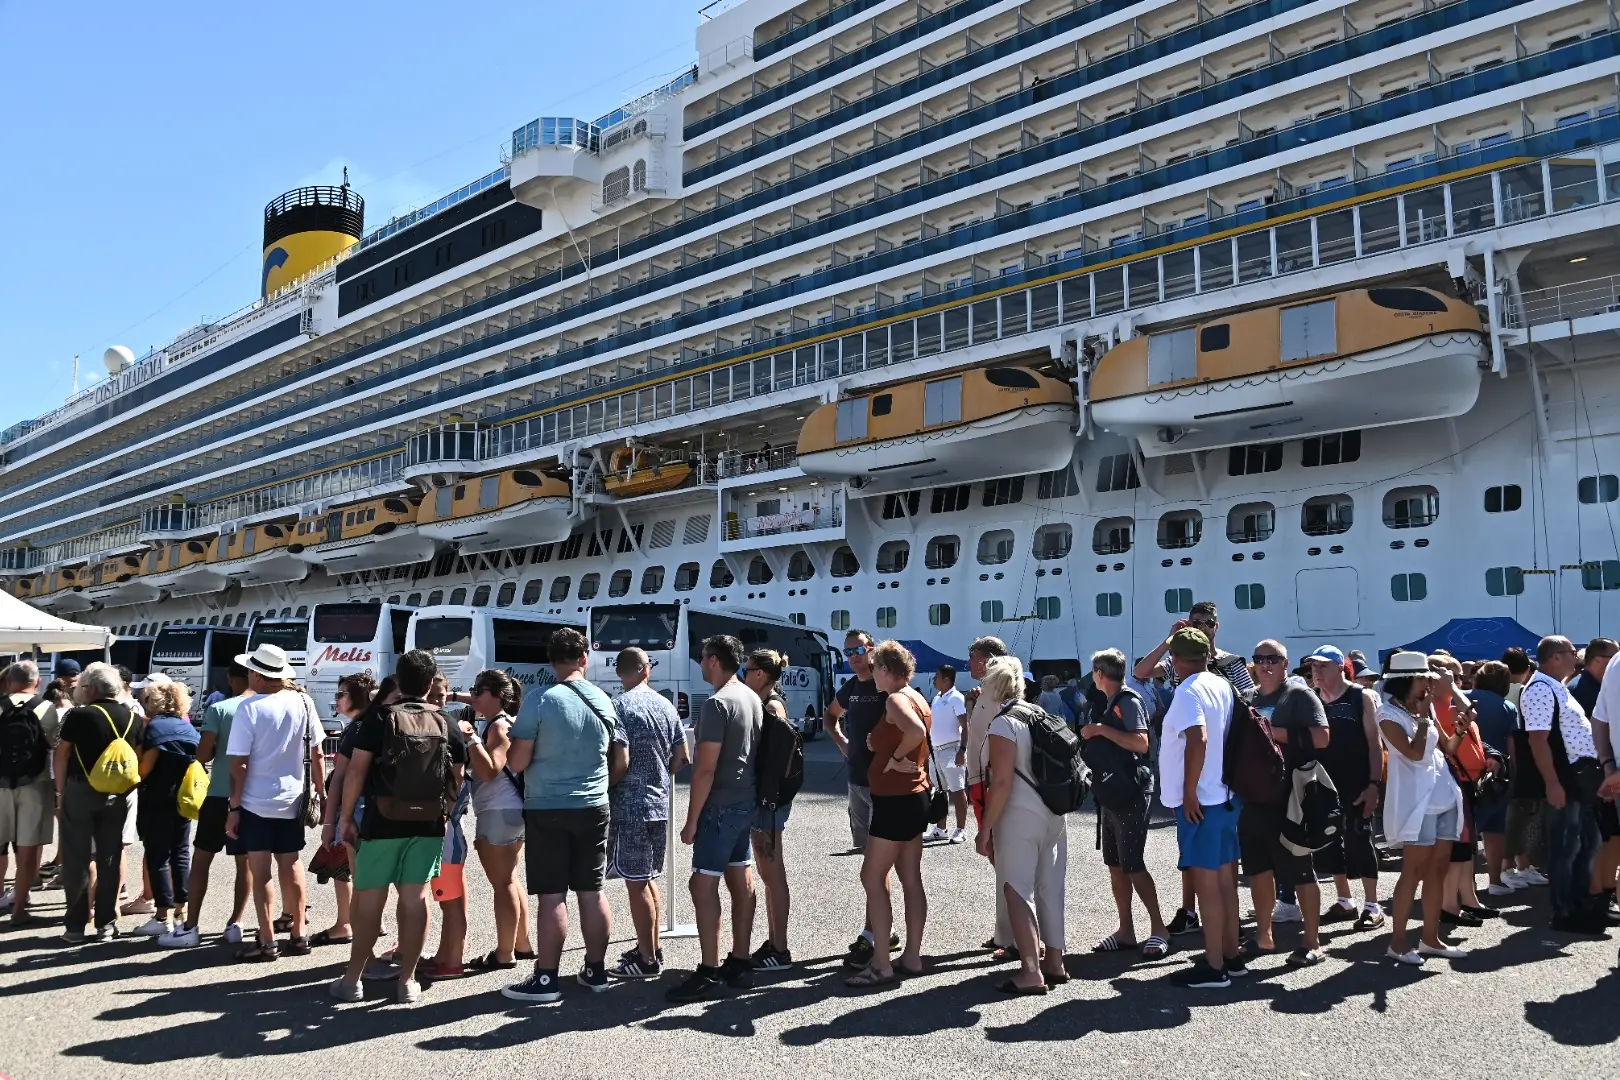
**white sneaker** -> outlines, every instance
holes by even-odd
[[[0,914],[8,913],[12,910],[14,903],[14,890],[8,889],[0,894]]]
[[[1434,957],[1446,959],[1465,959],[1469,955],[1468,950],[1447,946],[1439,948],[1433,948],[1424,943],[1420,943],[1418,950],[1419,954],[1424,957]]]
[[[1518,872],[1517,876],[1525,883],[1532,886],[1546,886],[1549,882],[1548,878],[1534,868],[1528,868]]]
[[[964,843],[967,839],[967,835],[964,829],[957,828],[951,831],[949,837],[950,844],[959,844]]]
[[[1513,894],[1516,890],[1512,885],[1508,884],[1506,875],[1504,874],[1502,884],[1493,883],[1488,886],[1487,890],[1488,895],[1495,896],[1508,896]]]
[[[229,923],[225,929],[223,935],[223,940],[228,944],[237,944],[241,943],[243,936],[241,926],[236,923]]]
[[[931,825],[926,831],[922,838],[925,842],[946,839],[948,834],[945,830],[936,825]]]
[[[1292,923],[1303,922],[1303,914],[1298,904],[1289,904],[1278,900],[1273,909],[1272,918],[1274,923]]]
[[[168,922],[153,917],[135,928],[132,933],[137,936],[152,937],[156,938],[169,935],[172,929]]]
[[[1511,869],[1501,874],[1501,883],[1512,891],[1530,887],[1530,883],[1524,879],[1521,873],[1515,869]]]
[[[160,947],[169,948],[187,948],[199,946],[201,942],[199,929],[195,927],[188,929],[181,925],[174,930],[159,937],[157,943]]]

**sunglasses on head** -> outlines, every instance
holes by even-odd
[[[1269,666],[1281,664],[1286,664],[1286,658],[1276,654],[1257,654],[1252,656],[1252,660],[1256,665]]]
[[[843,652],[846,657],[850,657],[860,655],[865,655],[870,651],[870,647],[865,645],[853,647],[844,647]]]

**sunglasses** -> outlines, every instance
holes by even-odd
[[[869,651],[871,647],[863,645],[851,648],[847,647],[842,650],[846,657],[851,657],[859,655],[865,656]]]
[[[1267,666],[1286,664],[1286,658],[1275,654],[1257,654],[1252,657],[1252,660],[1256,665]]]

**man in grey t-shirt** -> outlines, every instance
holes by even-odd
[[[736,677],[746,657],[740,640],[727,634],[706,638],[702,648],[702,674],[715,693],[705,702],[698,725],[688,813],[680,840],[693,847],[693,871],[690,884],[703,959],[691,977],[666,995],[673,1002],[695,1001],[719,995],[723,984],[737,989],[751,984],[750,940],[756,899],[751,872],[750,830],[754,813],[754,759],[763,717],[761,699]],[[719,879],[724,876],[734,911],[732,951],[721,964],[719,942],[721,913]]]

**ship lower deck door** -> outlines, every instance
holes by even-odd
[[[1299,631],[1306,633],[1344,632],[1356,630],[1360,626],[1359,575],[1355,567],[1325,567],[1300,570],[1296,574],[1296,600]]]

